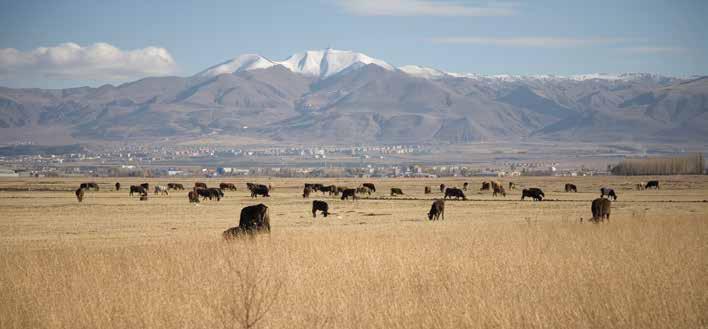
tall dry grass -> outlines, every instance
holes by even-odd
[[[229,243],[201,237],[182,238],[141,246],[95,248],[73,242],[43,250],[18,245],[1,247],[0,268],[0,328],[699,328],[708,326],[708,235],[706,217],[688,218],[616,218],[608,225],[549,222],[514,223],[424,222],[400,226],[317,227],[310,230],[282,230],[266,236]]]

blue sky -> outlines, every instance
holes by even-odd
[[[448,71],[487,74],[556,74],[563,75],[602,72],[647,72],[678,76],[708,74],[708,0],[658,1],[512,1],[358,0],[246,1],[0,1],[0,85],[15,87],[67,87],[125,82],[152,75],[191,75],[210,66],[244,53],[257,53],[279,61],[295,52],[330,47],[362,52],[397,66],[416,64]]]

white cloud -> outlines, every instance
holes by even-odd
[[[117,81],[150,76],[170,74],[176,72],[176,64],[170,53],[166,49],[158,47],[149,47],[131,50],[123,50],[106,43],[97,43],[84,47],[74,43],[65,43],[52,47],[41,47],[25,52],[12,48],[0,48],[0,78],[7,80],[15,78],[41,77],[60,80],[84,80]]]
[[[350,13],[363,16],[509,16],[515,14],[515,5],[511,3],[489,2],[483,5],[471,5],[450,1],[412,0],[336,0],[336,3]]]
[[[432,41],[436,43],[449,44],[474,44],[489,45],[511,47],[544,47],[555,48],[572,47],[589,46],[603,44],[615,44],[630,41],[625,38],[602,37],[580,38],[543,36],[541,37],[512,37],[508,38],[488,37],[443,37],[433,38]]]

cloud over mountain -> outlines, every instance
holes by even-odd
[[[176,70],[176,63],[172,56],[165,48],[155,47],[148,47],[140,49],[123,50],[107,43],[97,43],[86,46],[82,46],[75,43],[65,43],[50,47],[41,47],[28,51],[23,51],[12,48],[0,48],[0,79],[12,79],[16,77],[34,76],[53,79],[74,79],[112,81],[132,79],[149,76],[173,74]]]

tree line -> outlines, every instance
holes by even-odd
[[[625,159],[611,169],[612,175],[667,175],[690,174],[703,174],[705,170],[705,161],[702,153],[693,153],[688,155],[668,157],[655,157],[643,158]]]

